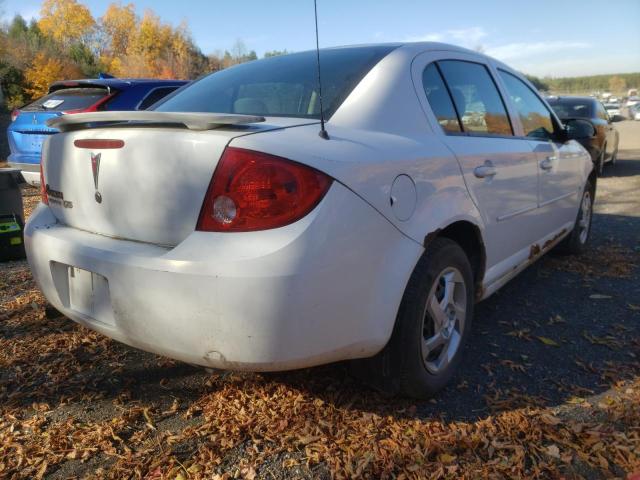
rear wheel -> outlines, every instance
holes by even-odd
[[[418,398],[426,398],[434,395],[445,386],[454,373],[461,359],[461,353],[470,331],[473,312],[473,274],[468,258],[460,246],[453,241],[445,238],[438,238],[433,241],[415,268],[404,295],[391,339],[382,352],[375,357],[356,362],[356,372],[378,387],[390,393],[399,393]]]
[[[572,254],[579,254],[584,251],[590,237],[593,211],[594,193],[590,182],[587,182],[582,197],[580,207],[573,230],[563,241],[561,245],[563,250],[567,253]]]

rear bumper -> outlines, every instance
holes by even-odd
[[[349,190],[335,183],[321,204],[301,221],[276,230],[238,234],[195,232],[173,249],[109,238],[59,225],[47,207],[41,204],[27,223],[25,238],[29,262],[36,280],[48,300],[68,317],[79,323],[129,345],[190,363],[225,369],[262,371],[290,369],[373,355],[383,348],[390,336],[406,283],[423,248],[402,234],[378,213]],[[106,280],[108,293],[101,295],[103,307],[88,315],[75,309],[70,301],[68,265],[98,274]]]

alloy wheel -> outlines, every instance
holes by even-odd
[[[579,235],[578,237],[581,244],[585,244],[588,238],[590,228],[592,212],[592,208],[591,195],[588,190],[583,193],[580,217],[578,221]]]
[[[425,368],[434,375],[442,372],[450,363],[460,347],[466,314],[467,294],[464,278],[460,271],[452,267],[448,267],[439,274],[428,295],[423,317],[422,356]]]

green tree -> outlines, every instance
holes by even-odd
[[[527,75],[526,73],[525,77],[540,91],[548,91],[549,89],[549,84],[544,81],[538,77],[531,75]]]
[[[286,48],[283,50],[276,50],[266,51],[264,54],[264,58],[274,57],[276,56],[285,55],[289,53]]]

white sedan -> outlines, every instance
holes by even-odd
[[[419,43],[334,48],[320,51],[326,131],[320,131],[320,99],[314,50],[247,63],[212,74],[173,95],[152,111],[92,113],[58,117],[49,123],[62,131],[48,140],[43,149],[42,201],[24,231],[29,262],[36,280],[49,301],[72,320],[129,345],[194,364],[232,370],[270,371],[298,368],[349,359],[372,382],[394,392],[421,397],[432,395],[445,385],[459,363],[462,347],[470,336],[474,303],[487,297],[560,242],[570,251],[579,252],[588,241],[596,179],[589,154],[573,139],[594,134],[592,125],[576,119],[563,126],[531,84],[513,69],[482,54],[443,44]]]

